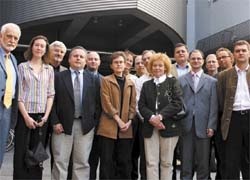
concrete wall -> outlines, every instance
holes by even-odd
[[[211,0],[195,0],[195,26],[196,38],[196,42],[201,39],[203,39],[226,29],[239,24],[246,21],[250,20],[250,0],[215,0],[217,1]]]
[[[14,22],[18,24],[28,23],[29,22],[51,18],[51,21],[58,20],[74,14],[93,12],[112,10],[129,10],[130,9],[142,11],[148,14],[161,21],[167,25],[176,32],[182,39],[186,40],[186,0],[13,0],[9,1],[2,1],[3,4],[0,8],[1,12],[6,15],[2,18],[4,22]]]

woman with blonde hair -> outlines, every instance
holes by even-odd
[[[147,178],[156,180],[159,179],[159,174],[161,175],[160,179],[172,179],[172,165],[174,150],[177,143],[180,132],[180,122],[171,118],[180,111],[182,107],[182,103],[181,98],[182,92],[179,84],[176,78],[175,78],[170,74],[171,62],[169,58],[166,54],[160,53],[155,53],[150,59],[148,66],[149,73],[152,74],[153,78],[143,84],[139,101],[139,110],[143,117],[144,117],[143,132],[145,148],[146,164],[147,174]],[[160,165],[160,174],[159,171],[159,163]]]

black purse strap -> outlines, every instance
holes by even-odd
[[[31,134],[31,129],[28,128],[27,136],[26,147],[28,149],[29,149]],[[37,128],[39,132],[38,131],[39,136],[39,140],[41,143],[42,139],[42,132],[41,127],[37,127]]]

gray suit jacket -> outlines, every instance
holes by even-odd
[[[14,127],[16,123],[17,115],[17,108],[18,90],[18,76],[17,61],[13,54],[11,54],[10,57],[11,60],[13,65],[16,72],[16,77],[17,75],[16,82],[15,93],[15,97],[12,103],[12,108],[11,121],[11,128],[15,128]],[[0,103],[3,104],[2,100],[5,92],[5,88],[6,80],[7,76],[4,62],[5,60],[4,54],[5,56],[5,54],[2,48],[0,46]]]
[[[186,104],[189,113],[188,113],[187,117],[183,119],[182,123],[183,127],[183,134],[190,132],[192,127],[193,123],[195,123],[195,131],[197,136],[201,138],[207,138],[206,130],[209,128],[215,130],[216,130],[217,126],[217,121],[218,107],[216,87],[216,79],[207,75],[203,72],[201,76],[197,87],[197,91],[195,92],[191,73],[189,73],[179,78],[180,84],[182,88],[184,97],[184,101]]]

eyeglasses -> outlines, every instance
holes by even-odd
[[[220,56],[222,57],[217,57],[218,60],[225,59],[227,57],[231,57],[229,56]]]
[[[189,59],[192,60],[194,61],[195,60],[201,61],[203,59],[198,57],[199,58],[192,57],[194,58]]]

